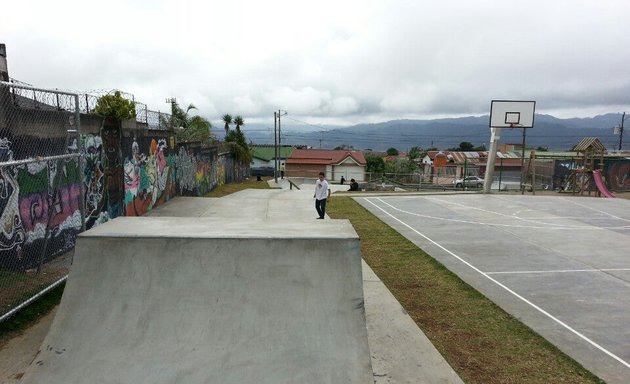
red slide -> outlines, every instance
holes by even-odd
[[[609,198],[613,198],[615,197],[612,192],[610,192],[604,183],[600,170],[597,170],[593,171],[593,177],[595,181],[595,183],[598,189],[604,197]]]

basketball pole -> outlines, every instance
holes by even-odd
[[[501,128],[493,127],[491,129],[491,135],[490,148],[488,154],[486,167],[486,171],[484,177],[484,190],[483,188],[484,195],[490,193],[494,172],[496,153],[498,148],[498,144],[500,139]]]
[[[523,128],[522,150],[521,161],[521,173],[520,184],[521,194],[524,195],[525,186],[524,185],[524,158],[525,154],[526,136],[526,130],[527,129]],[[533,181],[532,183],[532,190],[533,188]]]

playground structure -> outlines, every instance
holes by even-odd
[[[572,149],[578,153],[577,163],[577,167],[571,171],[571,173],[566,181],[562,191],[566,192],[570,192],[574,195],[578,193],[583,196],[586,191],[589,196],[593,193],[597,193],[598,196],[614,197],[607,189],[601,175],[604,168],[604,156],[606,151],[605,147],[598,138],[590,137],[585,138]]]
[[[552,188],[562,192],[583,195],[587,192],[590,197],[591,193],[610,198],[614,196],[607,187],[602,175],[604,168],[604,158],[606,149],[599,139],[591,137],[585,138],[572,149],[577,154],[573,156],[554,155],[531,151],[529,161],[526,168],[526,174],[523,186],[523,192],[525,188],[535,194],[536,187],[539,183],[544,189]],[[536,173],[537,160],[566,160],[564,167],[568,167],[570,171],[562,180],[554,181],[554,167],[546,167],[541,176]],[[542,180],[547,177],[547,184]],[[540,179],[538,183],[536,179],[537,175]]]

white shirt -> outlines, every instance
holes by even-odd
[[[327,198],[328,196],[328,192],[329,188],[328,184],[326,180],[319,180],[319,178],[316,182],[315,193],[315,198],[318,200],[322,200]]]

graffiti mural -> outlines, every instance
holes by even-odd
[[[208,154],[200,151],[196,156],[192,149],[180,146],[176,160],[177,166],[177,191],[179,195],[186,196],[202,196],[209,192],[216,186],[216,182],[212,176],[212,159]]]
[[[77,158],[51,159],[35,159],[14,163],[12,144],[7,138],[0,138],[0,164],[0,187],[0,268],[7,270],[24,270],[50,260],[73,247],[83,218],[88,229],[121,215],[140,216],[177,195],[188,196],[202,196],[218,186],[239,177],[240,170],[231,169],[236,165],[229,153],[219,154],[220,147],[179,146],[176,151],[167,135],[152,137],[123,137],[120,126],[105,120],[99,133],[82,135],[80,139],[84,162],[82,171]],[[85,212],[81,212],[81,199]]]
[[[3,167],[0,167],[0,224],[3,226],[0,230],[0,252],[2,265],[21,261],[22,257],[22,248],[26,237],[19,211],[19,185],[17,181],[17,169],[14,167]],[[10,141],[3,137],[0,141],[0,162],[13,161],[12,152],[10,148]]]
[[[73,247],[77,235],[81,229],[82,220],[80,207],[81,191],[81,181],[77,158],[55,159],[41,160],[0,167],[0,204],[2,223],[2,229],[0,233],[0,265],[3,269],[14,270],[23,270],[45,261]],[[11,160],[10,142],[5,139],[0,139],[0,157],[3,162]]]
[[[121,127],[120,122],[109,118],[105,118],[101,129],[102,149],[104,153],[103,160],[103,165],[105,181],[105,198],[107,213],[110,219],[123,215],[123,211],[122,207],[124,194],[123,181],[123,173],[121,143]]]
[[[130,146],[130,156],[126,158],[124,164],[125,212],[126,216],[140,216],[157,206],[175,196],[175,175],[172,171],[174,160],[168,154],[168,147],[166,139],[160,138],[151,138],[147,144],[148,154],[142,153],[141,145],[135,136]]]
[[[216,179],[217,185],[224,185],[226,182],[226,162],[225,157],[220,157],[216,163]]]
[[[619,160],[606,162],[605,178],[608,186],[611,191],[619,192],[626,191],[630,191],[630,161],[623,159]]]
[[[105,204],[105,172],[103,162],[103,144],[100,136],[90,135],[86,135],[81,137],[85,151],[84,179],[85,193],[85,208],[86,228],[89,229],[110,219]]]

